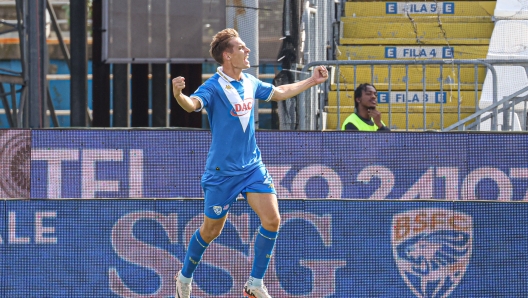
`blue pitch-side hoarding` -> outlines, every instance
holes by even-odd
[[[528,134],[407,133],[287,132],[257,132],[257,138],[265,164],[272,175],[279,198],[433,199],[462,200],[491,200],[514,201],[528,200]],[[31,136],[31,198],[199,198],[203,196],[199,181],[203,172],[211,134],[207,131],[168,131],[52,130],[35,130]]]
[[[265,280],[272,297],[399,297],[526,297],[528,293],[528,235],[528,204],[512,202],[429,202],[349,200],[281,200],[280,205],[282,216],[282,225],[272,261]],[[2,258],[1,262],[0,297],[171,297],[174,290],[173,277],[181,266],[188,238],[201,223],[202,200],[122,200],[61,200],[1,201],[3,212],[0,228]],[[195,275],[194,297],[240,297],[243,285],[250,271],[252,244],[258,225],[258,220],[245,201],[235,203],[223,234],[210,245]]]
[[[528,205],[522,202],[528,199],[528,134],[296,132],[257,132],[257,139],[281,200],[282,226],[266,282],[273,297],[527,297]],[[35,130],[7,132],[0,135],[2,146],[0,165],[9,173],[0,185],[5,196],[26,197],[28,191],[32,200],[1,200],[3,210],[0,222],[1,268],[0,297],[170,297],[174,290],[173,276],[180,269],[189,237],[201,223],[203,206],[202,197],[200,182],[210,141],[209,131],[85,130]],[[238,297],[250,270],[252,245],[259,221],[244,201],[234,205],[224,232],[209,248],[196,274],[193,294],[197,297]],[[438,199],[434,201],[412,201],[415,199]],[[112,200],[97,200],[93,198],[116,198]],[[169,200],[154,198],[181,198]]]

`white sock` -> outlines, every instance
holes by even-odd
[[[192,277],[190,278],[188,278],[182,275],[182,274],[180,271],[178,278],[182,283],[191,283],[192,281]]]
[[[255,277],[250,277],[248,281],[249,285],[253,286],[257,286],[258,287],[263,285],[263,279],[253,278]]]

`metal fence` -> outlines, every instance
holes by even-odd
[[[527,124],[528,86],[515,85],[518,91],[498,99],[499,89],[504,83],[514,84],[497,74],[497,67],[521,66],[528,70],[528,60],[434,60],[412,61],[404,60],[388,61],[384,60],[368,61],[363,60],[349,61],[341,61],[333,60],[310,62],[304,66],[302,73],[306,75],[310,74],[310,69],[318,65],[324,65],[332,69],[331,81],[323,86],[318,86],[300,95],[298,104],[299,126],[300,130],[322,130],[326,128],[324,115],[328,112],[328,100],[330,92],[337,92],[337,125],[336,129],[340,129],[342,107],[341,100],[345,92],[352,93],[358,83],[356,78],[359,67],[370,68],[370,80],[373,84],[382,83],[389,98],[394,91],[393,86],[394,82],[398,82],[400,91],[407,95],[411,92],[421,92],[425,94],[431,90],[443,92],[448,89],[453,93],[458,94],[458,100],[455,105],[450,105],[450,112],[457,114],[457,119],[452,124],[444,121],[446,114],[446,103],[442,99],[435,107],[424,100],[421,103],[421,118],[423,118],[423,127],[417,130],[428,130],[449,131],[454,130],[527,131]],[[414,130],[409,125],[410,116],[417,111],[412,110],[408,100],[401,104],[396,104],[389,100],[385,103],[387,108],[388,126],[392,126],[395,104],[405,115],[405,127],[397,127],[398,130]],[[465,84],[465,91],[471,83],[474,101],[474,109],[468,117],[468,107],[463,105],[461,100],[462,84]],[[460,80],[462,70],[467,71],[474,70],[474,81],[467,83]],[[427,118],[432,116],[439,117],[439,127],[435,129],[428,128],[426,124]],[[414,77],[408,72],[411,67],[421,67],[422,77]],[[393,73],[396,68],[406,71],[404,79],[395,79]],[[491,88],[483,88],[484,84],[478,82],[484,80],[481,74],[483,69],[486,70],[485,79],[490,81]],[[426,73],[434,67],[439,73],[438,77],[427,78]],[[353,82],[347,82],[342,72],[353,73]],[[383,81],[379,82],[376,73],[381,70],[387,74]],[[492,100],[485,104],[482,100],[483,94]],[[520,125],[514,125],[513,119],[518,119]],[[414,80],[412,91],[409,84]],[[431,85],[431,80],[436,82],[435,86]],[[448,74],[453,74],[453,78]],[[416,88],[418,83],[420,87]]]

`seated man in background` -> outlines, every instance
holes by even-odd
[[[372,85],[367,83],[363,83],[356,88],[354,92],[355,104],[355,112],[345,119],[342,126],[342,130],[374,131],[391,131],[385,125],[381,119],[381,115],[380,111],[376,110],[377,102],[377,89]]]

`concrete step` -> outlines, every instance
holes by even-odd
[[[442,46],[419,46],[415,45],[383,46],[367,45],[349,46],[338,46],[338,60],[384,60],[429,59],[437,60],[446,59],[485,59],[488,51],[488,46],[484,45],[476,45],[468,46],[464,45]]]
[[[333,74],[331,82],[332,86],[336,85],[338,77],[340,82],[340,89],[345,90],[353,90],[355,85],[367,82],[375,85],[380,90],[388,90],[388,86],[390,81],[392,90],[405,90],[405,83],[409,83],[409,90],[423,91],[424,87],[422,83],[425,82],[425,89],[438,91],[440,88],[440,82],[443,82],[443,90],[457,90],[459,81],[464,90],[475,90],[475,80],[480,85],[484,82],[486,71],[483,67],[478,67],[476,77],[474,67],[460,67],[460,73],[457,66],[444,65],[441,71],[439,66],[428,65],[425,72],[425,81],[423,78],[423,69],[421,65],[410,65],[407,72],[404,66],[391,66],[391,77],[389,81],[389,70],[387,66],[375,66],[372,68],[369,66],[357,66],[355,72],[353,66],[342,66],[339,70],[339,76],[336,69],[331,70]]]
[[[409,22],[393,23],[377,22],[368,18],[361,19],[356,18],[349,21],[344,21],[342,27],[342,35],[341,44],[350,44],[350,39],[355,39],[366,40],[371,39],[377,42],[371,41],[366,44],[418,44],[422,43],[429,44],[460,44],[458,45],[471,44],[482,44],[481,41],[476,43],[476,40],[486,40],[488,44],[494,27],[494,23],[444,23],[440,28],[438,23],[420,23],[418,24]]]
[[[432,129],[437,130],[447,127],[457,122],[461,119],[468,117],[474,113],[474,112],[464,112],[459,115],[458,113],[444,112],[443,117],[441,116],[439,112],[429,112],[425,114],[425,128],[424,125],[424,117],[423,113],[413,113],[409,114],[394,112],[389,115],[387,112],[382,112],[382,121],[393,130],[402,130],[407,128],[411,130],[428,130]],[[353,112],[340,112],[340,122],[338,127],[337,123],[337,112],[326,112],[326,125],[325,130],[335,130],[337,127],[341,128],[343,121]]]
[[[380,16],[389,16],[410,14],[412,16],[421,15],[439,15],[443,17],[458,16],[486,16],[490,18],[493,14],[496,5],[496,1],[463,1],[435,2],[431,1],[425,2],[392,1],[388,2],[347,2],[345,5],[345,16],[349,17]]]
[[[456,91],[425,91],[425,95],[423,91],[391,91],[390,94],[386,91],[378,90],[378,103],[382,106],[388,104],[390,101],[392,106],[404,105],[407,97],[409,106],[423,106],[424,98],[427,108],[438,106],[443,102],[444,106],[457,107],[459,105],[463,107],[474,107],[478,106],[478,100],[480,97],[481,92],[467,91],[461,91],[460,94]],[[354,92],[352,91],[346,92],[342,90],[339,94],[339,106],[354,106]],[[337,91],[330,91],[328,94],[328,106],[338,106],[337,99],[338,98]]]

